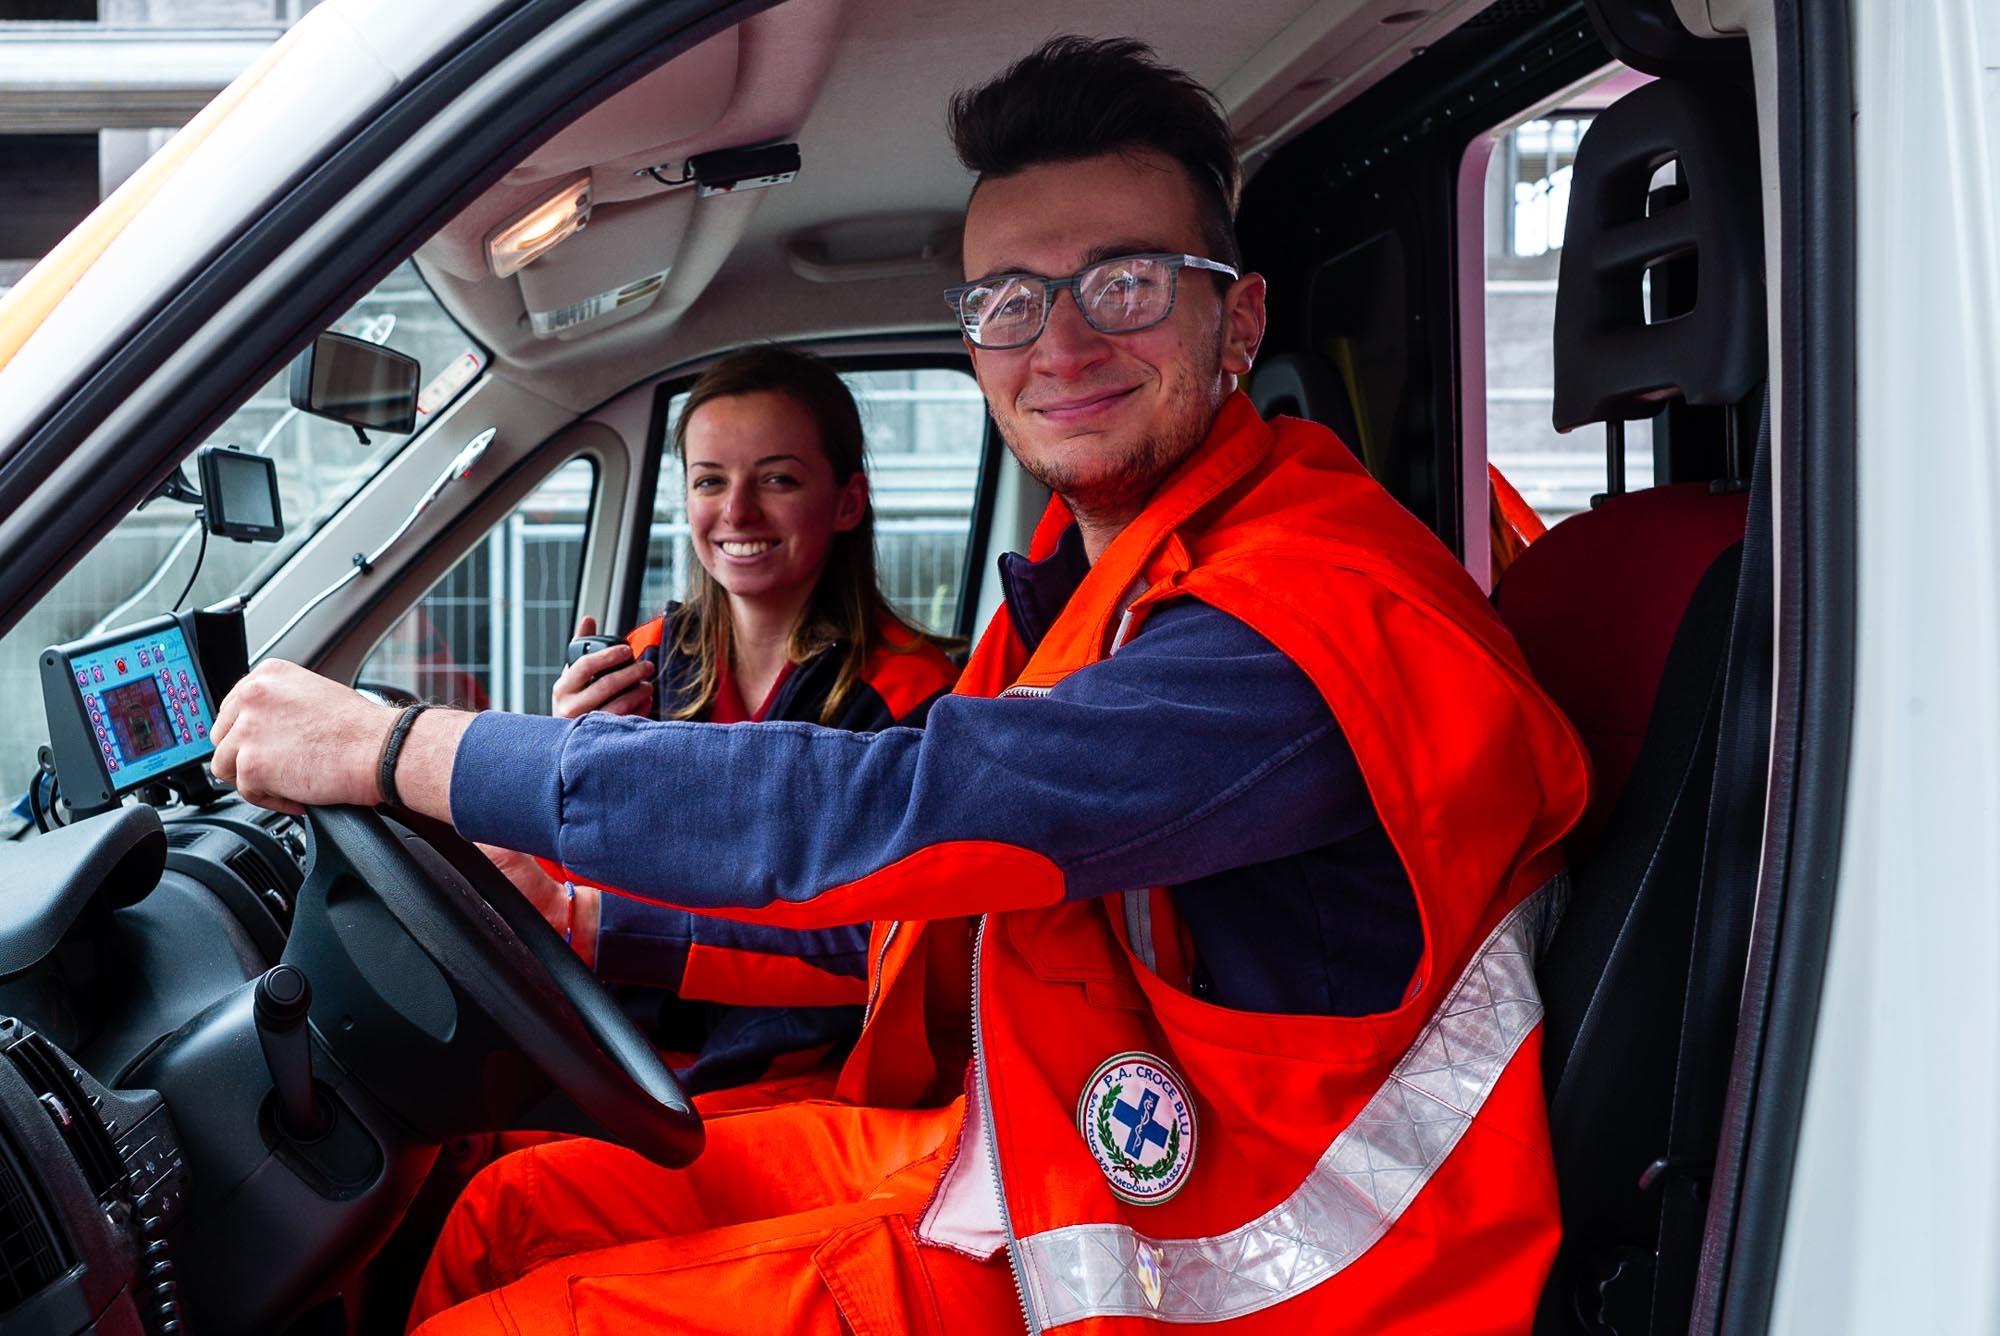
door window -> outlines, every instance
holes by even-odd
[[[530,494],[394,625],[370,655],[357,676],[357,683],[468,709],[494,708],[538,714],[549,713],[552,690],[576,619],[576,601],[596,475],[595,465],[581,456],[566,463]]]
[[[1554,314],[1571,169],[1595,111],[1631,83],[1632,73],[1617,66],[1600,85],[1579,95],[1580,105],[1546,112],[1502,130],[1488,162],[1486,185],[1485,306],[1485,442],[1487,459],[1547,525],[1589,506],[1592,497],[1606,490],[1608,469],[1604,428],[1598,426],[1560,434],[1552,427]],[[1629,491],[1651,486],[1654,468],[1651,421],[1645,418],[1625,425],[1625,485]]]
[[[272,458],[277,471],[286,534],[276,544],[211,541],[185,505],[159,499],[125,516],[0,642],[0,696],[17,701],[39,698],[38,650],[180,607],[203,606],[236,594],[249,595],[376,475],[412,437],[377,431],[364,446],[351,427],[302,413],[288,402],[288,368],[257,389],[207,439],[207,444],[232,445]],[[395,269],[330,327],[416,357],[427,389],[419,430],[478,377],[487,357],[436,300],[410,262]],[[0,793],[24,794],[46,726],[37,708],[0,715]]]

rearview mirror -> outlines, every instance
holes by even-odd
[[[290,403],[301,411],[354,426],[402,434],[415,430],[419,392],[420,363],[407,355],[343,334],[324,332],[293,362],[289,390]]]

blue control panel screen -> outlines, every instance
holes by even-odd
[[[113,789],[122,792],[191,763],[206,760],[215,750],[209,735],[214,718],[183,630],[177,625],[151,630],[145,637],[72,654],[68,662]]]

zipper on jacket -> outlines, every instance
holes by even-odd
[[[1031,1336],[1040,1336],[1043,1330],[1029,1306],[1023,1282],[1025,1264],[1011,1220],[999,1164],[998,1129],[994,1119],[983,1039],[981,1016],[982,985],[980,963],[984,937],[988,926],[988,916],[981,915],[975,935],[972,954],[972,1028],[975,1096],[979,1101],[979,1111],[987,1129],[988,1163],[1007,1248],[1010,1270],[1026,1327]]]
[[[1049,687],[1016,685],[1003,690],[997,698],[1019,697],[1040,698],[1049,696],[1053,688]]]
[[[864,1029],[871,1018],[879,998],[879,991],[882,985],[881,975],[886,955],[900,928],[902,920],[892,920],[890,926],[886,931],[880,948],[876,954],[870,971],[868,1000],[864,1010],[861,1024]]]

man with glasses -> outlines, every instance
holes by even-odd
[[[803,926],[872,920],[870,1017],[832,1103],[793,1106],[713,1120],[704,1157],[676,1173],[599,1142],[567,1141],[506,1158],[478,1177],[448,1222],[416,1305],[423,1333],[671,1327],[688,1316],[760,1330],[1034,1330],[1075,1322],[1274,1320],[1289,1330],[1525,1330],[1557,1235],[1539,1076],[1539,1010],[1529,963],[1565,832],[1586,796],[1582,751],[1461,568],[1321,427],[1261,421],[1239,390],[1264,333],[1264,280],[1243,273],[1230,226],[1239,175],[1226,125],[1206,91],[1132,42],[1059,39],[953,104],[953,142],[978,179],[964,226],[966,281],[947,292],[991,411],[1016,459],[1056,494],[1026,556],[1002,560],[1006,604],[926,730],[839,736],[797,725],[727,728],[429,712],[407,729],[394,781],[406,804],[666,902]],[[298,670],[265,665],[224,705],[216,769],[265,802],[373,802],[388,717]],[[633,772],[690,781],[630,785]],[[315,763],[288,772],[288,746]]]

